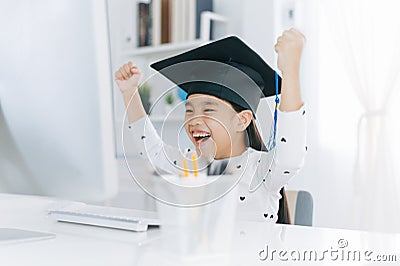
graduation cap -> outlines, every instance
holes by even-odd
[[[190,95],[198,93],[212,95],[236,104],[250,110],[255,114],[261,98],[271,96],[276,94],[276,82],[278,82],[278,94],[280,91],[281,79],[269,65],[252,49],[236,36],[231,36],[218,40],[169,58],[154,63],[149,65],[184,90]]]

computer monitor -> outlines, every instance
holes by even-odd
[[[78,1],[63,0],[59,1],[2,1],[0,12],[0,193],[17,193],[52,196],[61,198],[91,202],[100,202],[112,197],[117,193],[118,185],[113,127],[112,76],[106,6],[106,1]]]

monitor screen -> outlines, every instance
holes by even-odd
[[[84,201],[101,201],[116,195],[118,182],[116,167],[112,106],[112,77],[107,20],[106,1],[80,1],[62,0],[60,1],[7,1],[1,4],[0,19],[0,56],[1,60],[0,69],[0,192],[45,195]]]

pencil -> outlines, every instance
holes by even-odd
[[[187,163],[186,159],[183,157],[183,176],[187,178],[189,175]]]
[[[197,158],[196,154],[192,154],[191,158],[192,160],[193,167],[193,171],[194,177],[197,177],[198,175],[198,169],[197,162]]]

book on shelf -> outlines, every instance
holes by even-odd
[[[157,45],[161,44],[161,32],[162,20],[161,15],[162,9],[161,11],[162,5],[162,0],[153,0],[151,1],[152,19],[152,41],[151,45]]]
[[[162,0],[161,5],[161,43],[167,43],[171,42],[171,8],[172,10],[171,0]]]
[[[151,3],[139,2],[138,5],[138,37],[138,47],[148,46],[151,45],[152,38],[151,33],[152,28]]]
[[[171,42],[176,43],[187,41],[194,41],[196,36],[196,0],[173,0],[172,11],[172,35]]]
[[[213,0],[152,0],[148,1],[143,1],[138,3],[138,47],[149,46],[156,46],[160,44],[171,43],[178,43],[194,41],[200,37],[201,12],[206,11],[212,11],[213,7]]]
[[[205,11],[213,11],[213,0],[197,0],[196,3],[196,34],[195,38],[200,38],[200,34],[201,28],[200,30],[201,20],[201,13]],[[212,23],[211,21],[211,26],[209,39],[212,40],[213,38],[213,34],[212,30],[213,28]]]
[[[187,2],[187,5],[186,10],[188,15],[187,26],[186,31],[185,31],[187,35],[186,36],[187,40],[195,40],[196,38],[196,1],[199,1],[197,0],[191,0]]]

